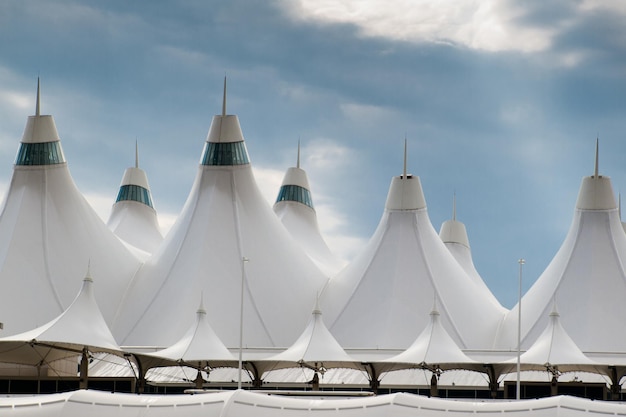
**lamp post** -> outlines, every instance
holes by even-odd
[[[243,320],[244,298],[245,276],[245,263],[249,261],[246,257],[241,257],[241,281],[240,304],[240,321],[239,325],[240,329],[239,336],[239,347],[238,370],[238,389],[242,389],[242,362],[243,340]]]
[[[522,289],[522,268],[525,261],[522,257],[518,260],[519,266],[519,280],[518,303],[518,323],[517,346],[517,370],[516,393],[516,399],[520,401],[521,393],[520,371],[521,345],[521,311]]]

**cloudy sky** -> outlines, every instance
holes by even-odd
[[[391,177],[402,173],[404,138],[408,140],[408,170],[421,178],[431,220],[435,229],[452,216],[452,200],[456,193],[457,219],[466,223],[476,267],[501,303],[510,308],[517,300],[518,258],[526,258],[523,275],[525,290],[541,274],[559,247],[570,225],[581,177],[593,173],[595,139],[600,138],[600,173],[611,177],[616,194],[626,187],[626,5],[610,0],[531,0],[522,2],[509,0],[277,0],[109,1],[0,1],[0,188],[7,189],[17,148],[27,117],[34,113],[37,76],[42,79],[42,113],[54,115],[73,179],[101,216],[106,220],[125,168],[134,164],[134,143],[139,142],[141,167],[147,171],[162,226],[167,230],[181,209],[191,186],[212,116],[221,112],[223,77],[228,76],[228,113],[239,115],[257,180],[269,202],[276,196],[285,169],[295,164],[298,138],[302,144],[302,166],[308,173],[320,223],[330,247],[346,261],[364,246],[380,220]]]

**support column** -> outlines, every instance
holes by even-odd
[[[485,367],[486,368],[489,382],[488,384],[490,392],[490,396],[493,400],[497,398],[497,393],[499,386],[497,379],[498,377],[492,364],[486,364]]]
[[[433,372],[431,377],[430,392],[430,397],[437,397],[439,396],[438,389],[438,383],[437,376],[436,372]]]
[[[89,353],[87,347],[83,347],[80,365],[79,388],[80,389],[87,389],[88,385],[88,375],[89,357]]]

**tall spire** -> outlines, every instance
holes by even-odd
[[[456,192],[454,192],[453,195],[453,211],[452,220],[456,221]]]
[[[227,84],[227,80],[225,75],[224,79],[223,98],[222,112],[222,116],[226,116],[226,98]]]
[[[299,168],[300,168],[300,139],[298,140],[297,157],[297,162],[296,167]]]
[[[135,151],[135,168],[139,168],[138,155],[138,141],[136,138]]]
[[[599,138],[597,138],[596,141],[595,161],[594,172],[594,178],[598,178],[599,174]]]
[[[37,83],[37,88],[36,107],[36,111],[35,115],[38,116],[40,116],[40,79],[38,76]]]
[[[403,174],[403,178],[406,179],[407,177],[407,140],[405,135],[404,152],[404,159]]]

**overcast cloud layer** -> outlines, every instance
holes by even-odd
[[[360,0],[188,1],[166,2],[29,0],[0,2],[0,186],[7,189],[18,144],[28,115],[34,114],[36,78],[42,77],[42,112],[54,115],[74,181],[106,220],[125,168],[134,163],[134,142],[139,141],[141,167],[147,171],[161,222],[167,229],[182,207],[191,186],[212,116],[221,112],[223,76],[228,76],[228,112],[239,116],[257,178],[269,202],[274,199],[285,169],[295,164],[298,137],[302,142],[302,166],[308,173],[319,219],[329,244],[343,259],[351,259],[369,239],[381,216],[391,177],[402,173],[403,141],[408,138],[408,171],[421,177],[431,220],[436,229],[452,215],[452,198],[456,192],[457,218],[467,225],[476,267],[501,303],[510,308],[517,299],[518,258],[525,257],[524,289],[539,276],[561,244],[571,221],[581,176],[593,174],[595,139],[600,138],[600,173],[612,177],[616,193],[626,186],[626,25],[626,6],[610,1],[492,1]]]

